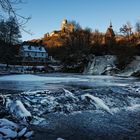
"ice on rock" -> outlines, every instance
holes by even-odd
[[[62,138],[61,138],[57,138],[57,140],[66,140]]]
[[[48,122],[45,118],[41,118],[36,116],[35,115],[31,122],[33,125],[45,126],[49,123]]]
[[[18,125],[17,124],[13,122],[3,118],[4,119],[0,119],[0,127],[8,127],[12,129],[18,129]]]
[[[25,107],[21,101],[19,100],[11,101],[13,100],[8,99],[6,105],[6,106],[10,111],[10,112],[18,118],[22,119],[26,119],[24,120],[31,118],[31,114]]]
[[[27,130],[27,127],[23,128],[19,133],[18,131],[18,135],[16,136],[21,137],[26,133]]]
[[[22,127],[25,125],[21,126],[23,125],[18,125],[15,123],[6,119],[0,119],[0,140],[3,139],[1,140],[15,139],[19,139],[17,138],[21,139],[19,138],[24,137],[28,138],[33,135],[33,131],[29,131],[28,132],[27,127]]]
[[[0,119],[0,135],[1,133],[0,138],[5,139],[12,138],[16,138],[17,136],[17,131],[19,127],[16,123],[13,122],[3,118],[4,119]]]
[[[109,108],[104,102],[103,100],[99,98],[89,94],[85,94],[81,96],[82,101],[83,100],[87,100],[90,101],[94,104],[95,104],[96,107],[98,107],[103,110],[111,114],[112,114]]]
[[[77,99],[73,94],[73,93],[68,90],[67,90],[63,88],[64,92],[65,92],[65,96],[68,97],[70,97],[74,99],[74,100],[78,100]]]
[[[134,105],[126,107],[124,108],[127,110],[131,111],[135,111],[140,110],[140,104],[134,104]]]
[[[27,132],[24,136],[26,138],[28,138],[32,136],[34,132],[32,131]]]
[[[0,134],[0,140],[3,140],[3,136],[4,135]]]
[[[0,127],[0,133],[4,134],[4,138],[16,138],[17,136],[17,132],[10,129],[11,128],[6,128],[2,127],[1,129]]]

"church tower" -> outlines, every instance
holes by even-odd
[[[111,22],[110,21],[110,25],[107,30],[105,34],[105,44],[109,45],[110,46],[114,44],[115,42],[115,34],[112,27],[113,27]]]

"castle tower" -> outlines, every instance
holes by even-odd
[[[64,19],[61,24],[61,31],[64,32],[65,32],[65,30],[67,25],[67,21],[68,20]]]
[[[66,19],[64,19],[61,24],[61,31],[64,33],[70,33],[74,31],[74,26],[71,22],[70,24]]]

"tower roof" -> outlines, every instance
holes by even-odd
[[[110,28],[112,28],[112,22],[110,20]]]

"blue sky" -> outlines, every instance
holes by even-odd
[[[113,24],[113,27],[115,31],[119,32],[119,28],[124,24],[129,21],[133,26],[139,19],[140,21],[140,0],[25,0],[28,2],[25,4],[23,4],[18,7],[21,7],[20,13],[25,16],[31,16],[32,18],[26,25],[26,30],[32,30],[30,31],[34,33],[33,34],[32,36],[24,32],[22,32],[22,39],[25,40],[35,39],[43,37],[44,34],[51,31],[60,29],[61,22],[63,19],[74,20],[80,23],[80,24],[83,28],[85,27],[89,27],[93,29],[93,30],[98,29],[102,32],[105,32],[111,20]]]

